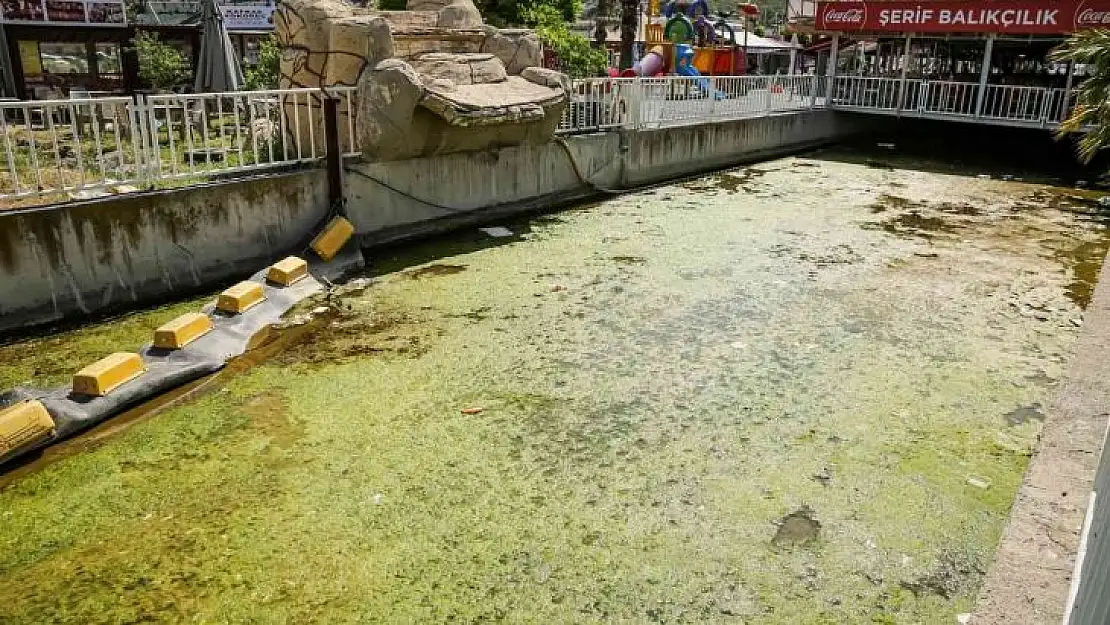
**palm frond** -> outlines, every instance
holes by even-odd
[[[1110,146],[1110,30],[1095,29],[1076,32],[1063,44],[1049,53],[1050,60],[1086,64],[1088,77],[1077,86],[1075,105],[1067,119],[1061,123],[1056,136],[1061,137],[1070,133],[1084,133],[1078,143],[1078,156],[1084,162],[1090,162],[1101,149]]]

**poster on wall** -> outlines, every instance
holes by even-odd
[[[1063,34],[1085,29],[1110,27],[1110,0],[1061,0],[1049,3],[1026,0],[1017,1],[999,0],[962,1],[944,0],[933,2],[878,1],[867,0],[842,2],[818,2],[815,21],[816,30],[845,32],[850,31],[912,33],[985,33],[1008,34]]]
[[[39,46],[39,42],[32,40],[20,40],[18,43],[19,55],[24,74],[28,76],[37,76],[42,74],[42,67]]]

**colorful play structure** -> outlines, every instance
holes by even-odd
[[[709,18],[709,9],[706,0],[672,0],[664,6],[660,17],[657,1],[649,4],[649,22],[645,27],[646,54],[631,68],[620,73],[624,77],[675,75],[699,77],[706,76],[728,76],[745,74],[747,65],[744,50],[737,44],[735,31],[723,17],[712,23]],[[751,4],[741,6],[746,16],[758,13],[758,8]]]

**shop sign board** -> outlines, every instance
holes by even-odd
[[[845,32],[956,33],[1039,34],[1063,34],[1085,29],[1110,27],[1110,0],[1058,0],[1050,3],[1026,0],[930,1],[918,2],[870,0],[850,1],[817,2],[815,24],[816,30]]]
[[[273,15],[275,8],[273,4],[228,4],[219,6],[223,16],[225,28],[231,31],[253,30],[264,31],[273,30]]]

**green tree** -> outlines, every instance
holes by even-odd
[[[608,66],[608,54],[603,50],[592,47],[587,39],[570,31],[560,11],[554,6],[546,4],[526,6],[522,11],[524,24],[534,28],[545,46],[553,51],[561,63],[563,71],[573,78],[596,76]]]
[[[564,23],[575,21],[582,9],[582,0],[543,0],[539,3],[534,4],[517,0],[475,0],[475,3],[487,24],[497,27],[527,25],[530,19],[531,11],[537,6],[551,7]]]
[[[191,77],[190,62],[178,48],[162,40],[157,33],[141,30],[136,33],[133,44],[138,59],[140,79],[145,86],[158,90],[169,90],[187,84]]]
[[[252,67],[248,67],[245,73],[245,87],[249,90],[257,90],[276,89],[279,85],[280,72],[281,48],[275,35],[271,33],[260,41],[258,63]]]
[[[407,9],[407,0],[377,0],[377,7],[379,10],[390,11],[402,11]]]
[[[633,50],[638,29],[640,16],[640,0],[621,0],[621,36],[620,59],[619,64],[622,69],[629,69],[633,64]]]
[[[1069,116],[1059,127],[1058,136],[1089,130],[1078,140],[1078,154],[1083,163],[1090,162],[1099,150],[1110,145],[1110,30],[1094,29],[1077,32],[1049,55],[1051,60],[1085,64],[1088,76],[1076,89],[1075,105]]]

